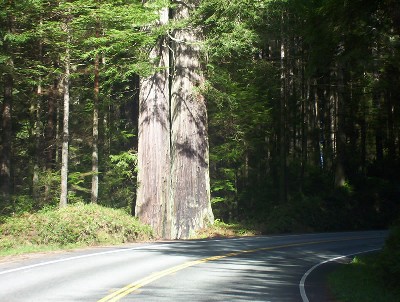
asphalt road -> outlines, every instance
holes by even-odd
[[[388,232],[380,231],[248,237],[242,238],[164,242],[128,245],[116,248],[99,248],[53,254],[0,263],[0,302],[27,301],[159,301],[260,301],[295,302],[322,301],[318,273],[324,265],[320,264],[333,258],[380,249]]]

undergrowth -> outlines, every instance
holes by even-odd
[[[8,254],[14,250],[18,249],[27,250],[36,250],[46,246],[65,247],[73,245],[82,246],[88,245],[111,244],[115,244],[131,242],[139,240],[146,240],[152,238],[152,232],[150,227],[141,224],[134,218],[122,210],[111,209],[94,204],[89,204],[77,203],[60,209],[46,209],[36,213],[26,213],[16,217],[11,217],[5,220],[0,226],[0,255]]]
[[[330,274],[328,279],[332,291],[339,301],[346,302],[389,302],[400,301],[400,292],[399,288],[389,286],[382,276],[384,272],[381,269],[381,255],[376,254],[365,256],[355,257],[353,261],[349,264],[341,266],[336,270]],[[391,280],[394,282],[398,282],[398,280]]]

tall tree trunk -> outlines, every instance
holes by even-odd
[[[11,199],[11,160],[12,142],[12,110],[13,82],[13,78],[11,74],[6,74],[4,77],[4,94],[2,110],[2,145],[0,161],[0,183],[1,197],[3,205],[2,206],[10,205]]]
[[[380,92],[374,94],[374,104],[377,111],[377,118],[375,126],[375,137],[376,155],[376,159],[378,164],[382,164],[384,157],[383,135],[383,127],[384,123],[383,108],[382,110],[383,104],[383,97]]]
[[[151,59],[158,60],[155,67],[160,70],[148,78],[141,80],[140,86],[139,105],[139,124],[138,147],[138,181],[137,200],[135,210],[135,215],[143,222],[151,225],[156,236],[167,238],[171,237],[172,206],[170,196],[170,118],[169,83],[169,43],[168,38],[164,37],[159,39],[158,43],[152,50],[150,54]],[[160,13],[160,25],[168,24],[169,14],[168,8],[164,8]]]
[[[396,160],[395,139],[395,134],[394,113],[394,105],[392,99],[392,94],[389,92],[386,93],[387,125],[387,140],[388,156],[389,162],[395,162]]]
[[[68,165],[69,131],[69,112],[70,96],[69,92],[70,88],[70,48],[71,36],[69,28],[69,24],[67,22],[63,24],[63,29],[67,36],[67,43],[65,53],[64,62],[64,66],[63,93],[63,127],[62,148],[61,171],[61,188],[60,201],[59,206],[64,208],[67,204],[68,190]]]
[[[59,152],[56,148],[56,119],[58,118],[56,112],[60,109],[56,109],[58,101],[57,100],[59,96],[58,89],[59,81],[55,79],[51,88],[48,96],[47,113],[47,124],[45,130],[45,144],[46,146],[45,150],[46,158],[45,163],[45,167],[48,179],[52,179],[48,176],[50,176],[55,166],[55,152]],[[51,195],[51,184],[48,180],[44,186],[44,200],[46,204],[50,202],[53,197]]]
[[[285,13],[282,12],[281,36],[280,55],[280,65],[281,78],[280,76],[281,84],[280,93],[279,126],[279,198],[280,202],[285,203],[287,200],[286,168],[286,106],[287,100],[286,67],[286,50],[285,39],[283,33]]]
[[[13,76],[14,70],[14,64],[11,45],[10,45],[6,38],[2,43],[4,54],[9,56],[6,62],[6,70],[2,71],[3,75],[3,101],[1,115],[2,113],[2,143],[0,157],[0,195],[0,214],[4,207],[11,205],[12,181],[12,163],[11,159],[12,151],[12,110],[13,94],[14,80]],[[15,17],[9,12],[7,12],[7,29],[9,33],[13,33],[15,30],[14,25],[15,21]],[[14,7],[14,2],[9,0],[10,10]]]
[[[360,165],[361,165],[360,169],[363,176],[366,176],[367,150],[367,105],[368,107],[365,97],[362,100],[362,106],[361,111],[362,109],[362,115],[360,121],[360,136],[361,142],[360,140],[361,153],[360,151],[361,155]]]
[[[98,149],[99,127],[99,57],[100,56],[96,55],[94,65],[94,85],[93,108],[93,123],[92,146],[92,178],[91,201],[93,203],[97,203],[98,199],[99,182],[98,175],[99,171],[98,162]]]
[[[47,122],[45,130],[46,152],[46,161],[45,165],[47,170],[51,170],[54,166],[55,162],[55,144],[56,146],[55,137],[56,133],[55,128],[56,128],[55,124],[57,116],[56,117],[57,98],[59,97],[58,90],[58,85],[59,81],[54,79],[52,87],[51,85],[50,90],[48,95],[47,112]]]
[[[201,32],[193,28],[183,28],[174,31],[173,47],[175,58],[174,71],[171,89],[171,108],[172,132],[171,137],[172,141],[171,158],[172,163],[171,172],[172,198],[174,203],[173,216],[172,238],[188,238],[195,230],[205,227],[207,223],[212,223],[214,219],[211,207],[210,198],[209,157],[209,148],[207,126],[208,121],[205,100],[198,89],[205,83],[201,65],[200,48]],[[195,7],[194,0],[186,4],[179,4],[175,11],[174,20],[188,19],[190,13]]]
[[[139,184],[135,211],[140,220],[151,225],[158,236],[166,238],[187,238],[196,230],[203,227],[209,222],[213,222],[213,217],[210,201],[207,125],[207,115],[204,98],[196,89],[205,82],[201,73],[200,57],[198,41],[200,33],[192,29],[179,29],[174,32],[174,37],[164,37],[152,51],[151,57],[160,59],[157,66],[161,70],[154,75],[141,81],[139,116],[138,173],[138,180]],[[178,4],[174,14],[176,20],[188,18],[190,10],[194,8],[194,4],[190,3],[185,5]],[[167,24],[169,17],[169,9],[162,9],[160,23]],[[176,70],[173,76],[168,72],[172,69]]]
[[[343,187],[345,183],[345,177],[344,164],[346,136],[345,135],[345,103],[344,96],[345,98],[344,86],[346,83],[344,79],[344,71],[340,65],[338,68],[338,80],[337,107],[337,124],[336,147],[335,174],[335,180],[334,184],[335,188]]]
[[[41,79],[39,79],[39,83],[37,87],[37,95],[35,100],[33,100],[34,104],[32,104],[31,111],[33,122],[34,139],[35,153],[33,166],[32,185],[32,194],[37,206],[39,206],[40,198],[39,175],[40,171],[41,155],[41,129],[40,124],[41,115],[40,111],[41,111],[42,88]]]
[[[43,162],[41,157],[42,153],[41,134],[41,105],[43,97],[42,90],[42,76],[40,75],[38,80],[37,89],[37,95],[33,102],[31,109],[31,113],[33,122],[33,127],[35,143],[35,154],[33,167],[32,186],[32,194],[35,201],[37,207],[40,208],[40,193],[39,176],[41,163]],[[40,63],[43,64],[43,45],[42,40],[39,40],[38,47],[38,57]],[[42,23],[42,21],[39,22]]]

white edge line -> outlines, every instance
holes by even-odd
[[[377,249],[366,250],[364,251],[358,252],[345,255],[332,258],[319,263],[310,268],[302,277],[299,284],[300,293],[302,298],[303,302],[309,302],[309,300],[306,294],[305,289],[305,282],[310,273],[318,267],[326,263],[350,256],[376,251],[381,250],[381,247]]]
[[[48,265],[58,263],[70,261],[79,259],[92,257],[115,253],[126,252],[134,250],[141,249],[148,247],[155,247],[164,246],[161,244],[157,245],[149,245],[131,248],[125,249],[118,249],[107,251],[76,256],[60,259],[49,261],[39,263],[31,265],[19,267],[14,269],[10,269],[5,271],[0,272],[0,275],[3,275],[19,271],[26,270],[34,268]]]

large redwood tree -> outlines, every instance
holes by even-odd
[[[204,81],[202,73],[200,50],[199,44],[201,35],[199,30],[188,27],[181,27],[160,38],[151,53],[157,71],[151,76],[141,81],[139,124],[138,173],[138,190],[136,208],[136,214],[140,220],[151,225],[157,236],[165,238],[188,238],[195,231],[212,222],[213,217],[210,200],[207,117],[205,101],[199,90]],[[191,11],[195,9],[196,3],[189,1],[185,3],[177,3],[173,10],[165,8],[160,12],[160,24],[164,25],[172,19],[179,21],[188,19]]]

